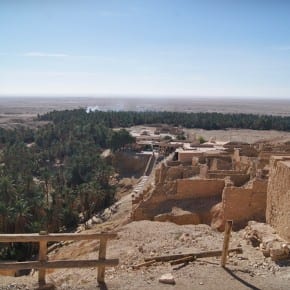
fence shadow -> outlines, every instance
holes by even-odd
[[[255,286],[251,284],[235,274],[233,271],[225,267],[223,267],[226,272],[231,276],[241,283],[242,284],[250,289],[256,290],[260,290],[262,289],[258,288]]]
[[[103,283],[99,283],[97,286],[98,289],[103,290],[108,290],[108,288],[105,282]]]

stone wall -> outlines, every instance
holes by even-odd
[[[234,185],[239,187],[243,185],[250,180],[250,175],[234,171],[209,171],[208,173],[208,177],[211,178],[222,179],[228,177],[230,178]]]
[[[148,198],[140,202],[137,207],[133,210],[132,215],[133,220],[142,220],[147,219],[152,220],[157,215],[169,213],[171,212],[173,207],[177,207],[183,210],[197,213],[202,223],[210,224],[210,210],[212,206],[221,201],[222,192],[225,185],[225,180],[187,179],[178,179],[178,180],[165,183],[157,186]]]
[[[202,197],[202,198],[214,196],[218,194],[221,194],[225,185],[225,181],[224,180],[212,179],[186,179],[182,180],[177,180],[177,196],[180,198],[198,198]]]
[[[266,205],[267,193],[267,180],[255,180],[251,188],[227,187],[224,189],[222,197],[222,206],[225,220],[233,220],[236,228],[242,227],[246,225],[249,220],[254,220],[264,222],[265,220]]]
[[[175,166],[166,166],[162,163],[160,167],[156,169],[155,174],[155,180],[156,184],[163,184],[169,181],[171,181],[179,179],[190,178],[194,176],[198,175],[200,170],[198,165],[196,166],[181,166],[183,165]]]
[[[286,154],[285,151],[279,151],[271,149],[273,151],[262,151],[259,153],[259,157],[258,160],[259,160],[257,169],[262,169],[271,162],[270,161],[270,160],[272,156],[287,156],[287,152]]]
[[[270,160],[270,171],[268,191],[267,198],[267,202],[266,219],[269,224],[273,226],[280,236],[290,242],[290,156],[272,156]]]
[[[183,178],[190,178],[195,176],[199,174],[200,172],[200,166],[198,165],[194,166],[188,166],[184,167],[183,174]]]
[[[154,220],[166,220],[175,222],[180,224],[193,223],[201,223],[212,224],[215,228],[222,229],[225,220],[230,219],[234,220],[234,227],[237,229],[246,225],[249,220],[254,220],[264,222],[266,219],[267,192],[268,180],[251,173],[251,169],[256,166],[255,157],[236,156],[238,166],[233,165],[240,170],[233,170],[231,161],[232,156],[227,155],[205,156],[205,164],[198,164],[194,162],[189,165],[183,165],[176,163],[170,163],[171,167],[162,163],[156,171],[155,180],[155,186],[144,199],[138,205],[134,204],[134,209],[132,213],[133,220],[141,220],[145,219]],[[198,174],[205,166],[207,170],[205,174]],[[221,166],[225,170],[219,170],[219,160],[221,160]],[[208,166],[210,166],[214,170],[208,170]],[[250,180],[251,176],[256,177]],[[182,161],[190,161],[186,159]]]
[[[192,162],[192,158],[195,157],[199,157],[203,156],[203,153],[201,152],[195,151],[191,150],[193,151],[182,151],[178,152],[178,161],[182,163],[183,164],[191,164]]]
[[[233,166],[232,165],[231,159],[230,161],[228,161],[221,159],[215,158],[212,160],[210,160],[210,162],[209,166],[210,170],[231,170]]]

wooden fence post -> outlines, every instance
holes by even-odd
[[[38,269],[38,275],[39,289],[53,289],[53,284],[46,284],[45,277],[47,269],[69,268],[98,267],[98,283],[104,283],[105,269],[107,267],[117,266],[119,263],[119,259],[106,259],[106,248],[108,239],[112,239],[117,237],[117,233],[102,233],[80,234],[58,233],[54,233],[48,234],[45,230],[38,233],[28,234],[0,234],[0,243],[15,242],[27,243],[30,242],[39,242],[39,257],[38,261],[14,262],[4,262],[0,261],[0,270],[19,269]],[[48,261],[47,254],[47,242],[64,241],[96,240],[94,239],[100,239],[99,259],[83,260],[58,260]]]
[[[40,262],[44,262],[47,261],[47,241],[45,240],[41,240],[43,241],[39,241],[39,260]],[[39,287],[41,287],[45,285],[46,283],[45,278],[46,270],[44,269],[39,269],[38,277]],[[47,233],[46,231],[42,231],[38,234],[41,235],[47,235]]]
[[[226,262],[228,253],[230,237],[232,228],[233,222],[232,220],[227,220],[226,222],[224,234],[224,238],[222,251],[221,264],[222,267],[225,267]]]
[[[101,261],[106,259],[106,254],[107,238],[103,237],[100,238],[99,256],[99,260]],[[105,271],[105,266],[99,266],[98,269],[98,274],[97,281],[100,283],[104,283]]]

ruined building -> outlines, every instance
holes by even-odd
[[[178,224],[195,224],[204,223],[223,231],[225,220],[230,219],[234,220],[234,225],[236,229],[243,227],[251,220],[263,222],[268,221],[285,239],[290,240],[290,229],[288,224],[290,220],[290,157],[285,156],[289,146],[283,145],[269,147],[268,144],[255,144],[215,142],[200,146],[188,147],[177,149],[176,153],[159,165],[155,172],[154,184],[133,200],[132,220],[143,220],[143,219],[174,222]]]

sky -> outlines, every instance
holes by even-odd
[[[56,95],[75,96],[125,96],[142,97],[146,96],[177,97],[245,97],[290,98],[290,1],[286,0],[136,0],[102,0],[0,0],[0,96],[52,96]]]

